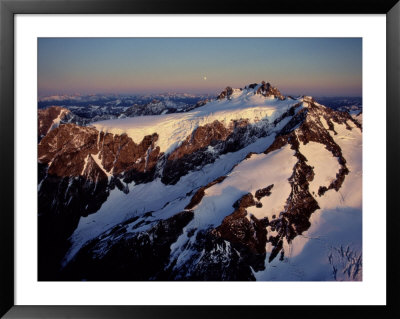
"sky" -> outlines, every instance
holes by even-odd
[[[362,38],[357,38],[38,38],[38,96],[58,94],[139,94],[173,92],[186,93],[216,94],[226,87],[240,88],[252,83],[269,82],[284,94],[322,96],[362,96]]]

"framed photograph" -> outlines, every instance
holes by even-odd
[[[261,314],[320,315],[328,311],[341,316],[372,313],[388,318],[400,313],[395,303],[396,271],[394,265],[397,239],[393,233],[398,221],[395,205],[399,93],[399,4],[395,0],[382,3],[367,1],[280,4],[267,1],[264,6],[227,6],[217,3],[190,4],[181,2],[139,1],[1,1],[1,139],[4,151],[1,160],[3,212],[1,216],[1,314],[8,318],[31,317],[80,317],[201,318],[209,316],[232,318]]]

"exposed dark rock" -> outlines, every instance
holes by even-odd
[[[93,182],[83,177],[66,177],[62,178],[57,176],[48,175],[41,182],[38,194],[39,199],[38,202],[38,248],[39,280],[44,280],[53,279],[60,266],[60,261],[66,252],[69,246],[67,239],[72,233],[78,225],[80,217],[96,212],[106,200],[109,194],[107,187],[107,179],[98,178],[98,182]],[[104,174],[101,170],[92,169],[91,174],[94,179],[96,174]]]
[[[217,147],[218,142],[226,140],[230,133],[230,130],[225,127],[221,122],[215,121],[214,122],[197,128],[192,135],[187,137],[183,143],[169,155],[163,170],[162,182],[166,184],[176,184],[180,178],[180,177],[185,175],[190,171],[202,166],[215,160],[221,151],[213,152],[207,152],[208,147]]]
[[[127,224],[117,226],[102,236],[102,239],[97,238],[86,244],[60,274],[60,280],[89,280],[112,281],[157,280],[165,266],[168,264],[171,244],[177,240],[183,229],[190,221],[193,217],[193,211],[183,211],[165,220],[161,220],[157,222],[147,230],[142,231],[138,233],[130,233],[126,231]]]
[[[82,127],[72,124],[65,124],[56,129],[52,130],[38,145],[38,153],[39,163],[49,164],[49,174],[61,177],[72,176],[82,176],[86,161],[90,157],[92,162],[94,156],[98,157],[98,159],[102,166],[101,170],[113,175],[122,177],[125,182],[141,182],[144,180],[153,180],[155,168],[158,159],[161,155],[158,147],[154,145],[158,138],[157,134],[145,136],[141,142],[137,144],[129,137],[125,134],[119,135],[114,135],[110,133],[99,132],[95,129],[90,127]],[[106,178],[105,173],[103,178]]]
[[[102,121],[117,118],[117,115],[107,114],[100,114],[88,117],[89,118],[83,117],[82,117],[70,111],[68,114],[61,119],[60,124],[75,124],[81,126],[85,126],[98,121]]]
[[[52,275],[50,269],[58,269],[62,254],[54,254],[53,251],[56,244],[60,247],[68,247],[67,239],[77,227],[80,217],[85,216],[98,211],[109,195],[109,190],[115,187],[128,194],[129,188],[121,182],[120,177],[125,183],[134,180],[140,182],[153,179],[156,165],[159,155],[159,148],[153,146],[158,137],[156,133],[145,137],[141,143],[136,144],[126,135],[116,135],[101,133],[90,127],[81,127],[74,124],[64,124],[50,131],[40,142],[38,146],[39,174],[38,208],[40,233],[39,242],[39,263],[44,266],[40,268],[41,272],[38,276],[42,279]],[[109,181],[107,174],[113,174]]]
[[[256,152],[250,152],[246,155],[245,159],[248,159],[252,157],[252,155],[257,154]]]
[[[306,164],[307,160],[299,149],[299,142],[306,144],[311,141],[323,144],[327,150],[331,152],[333,156],[338,158],[338,163],[342,166],[336,175],[336,179],[327,187],[322,185],[318,191],[318,195],[321,196],[330,189],[339,190],[345,178],[349,171],[346,165],[346,161],[342,154],[342,150],[323,126],[320,120],[320,115],[324,118],[328,124],[330,130],[334,133],[334,123],[343,124],[350,129],[351,128],[346,121],[352,121],[351,116],[346,113],[336,112],[315,104],[312,100],[308,99],[309,106],[305,109],[300,110],[280,132],[274,142],[265,152],[267,154],[284,146],[289,144],[294,151],[298,161],[293,169],[293,173],[289,180],[292,190],[287,200],[285,209],[276,220],[274,215],[273,220],[269,223],[272,230],[278,231],[278,235],[268,238],[274,247],[269,259],[271,262],[281,251],[281,259],[285,255],[282,250],[284,238],[289,243],[298,235],[300,235],[310,227],[309,218],[314,211],[319,208],[318,203],[309,191],[309,182],[313,180],[314,176],[313,168]],[[357,124],[356,126],[361,129]]]
[[[214,230],[214,234],[229,241],[233,244],[237,244],[250,250],[251,253],[258,254],[265,254],[265,245],[267,241],[267,234],[266,225],[251,214],[249,219],[246,217],[247,213],[246,208],[257,205],[253,197],[250,193],[241,197],[238,201],[233,204],[235,211],[231,214],[224,218],[220,226],[219,226]]]
[[[150,115],[159,115],[166,112],[168,113],[172,113],[172,110],[169,110],[165,104],[161,101],[155,99],[150,102],[145,104],[135,104],[122,113],[122,115],[128,117],[132,117]]]
[[[325,186],[320,186],[318,190],[318,195],[320,196],[324,195],[327,190],[328,192],[328,188]]]
[[[257,83],[253,83],[253,84],[248,85],[248,88],[254,89],[258,84]]]
[[[303,123],[306,118],[308,113],[308,109],[302,109],[294,115],[290,120],[281,130],[278,134],[278,136],[283,136],[290,133],[291,132],[295,129],[301,124]]]
[[[271,84],[263,81],[259,87],[256,92],[256,94],[260,94],[266,97],[270,96],[274,96],[279,99],[282,100],[286,99],[285,98],[280,92],[277,88],[271,86]]]
[[[240,253],[227,241],[220,237],[215,235],[211,229],[197,231],[195,241],[191,242],[188,247],[193,253],[189,260],[184,264],[178,267],[174,261],[165,272],[164,276],[161,276],[157,279],[164,280],[199,281],[244,281],[255,280],[245,256]]]
[[[59,122],[54,122],[58,119],[61,120],[71,112],[67,109],[62,107],[56,106],[52,106],[45,109],[38,109],[38,134],[39,142],[54,126],[58,125]]]
[[[253,197],[251,193],[249,193],[243,196],[233,204],[233,207],[236,209],[244,209],[255,205],[255,202]]]
[[[72,124],[68,124],[64,125],[61,125],[57,128],[49,132],[41,141],[38,146],[38,159],[39,163],[49,164],[49,174],[55,175],[60,177],[73,176],[80,176],[84,167],[85,159],[91,152],[92,149],[96,149],[97,136],[98,132],[93,128],[86,127],[82,127]],[[91,153],[95,154],[96,152]]]
[[[291,116],[291,117],[295,115],[296,110],[300,105],[301,107],[301,103],[297,103],[295,104],[289,108],[289,109],[276,119],[273,121],[274,125],[278,124],[281,121],[285,118]]]
[[[118,177],[114,177],[114,176],[110,179],[109,184],[109,189],[111,190],[115,188],[115,187],[126,194],[130,193],[129,192],[129,188],[127,184],[124,185]]]
[[[272,184],[266,187],[267,188],[260,189],[255,192],[255,196],[259,201],[262,198],[266,196],[270,196],[271,194],[271,189],[273,188],[274,184]]]
[[[230,99],[231,94],[232,96],[233,90],[232,88],[228,86],[228,87],[224,88],[226,89],[224,90],[218,95],[217,100],[221,100],[225,98]]]
[[[176,149],[170,154],[168,158],[170,161],[182,158],[185,155],[191,154],[197,150],[202,149],[206,147],[215,145],[217,141],[226,140],[230,133],[231,133],[229,129],[225,127],[222,123],[218,121],[214,121],[213,123],[208,124],[199,127],[194,131],[192,135],[187,137],[185,141]]]
[[[186,109],[185,112],[187,112],[193,109],[203,106],[209,102],[211,101],[208,99],[204,99],[206,100],[201,100],[199,101],[193,106]]]
[[[186,175],[189,171],[199,169],[205,165],[213,162],[221,155],[230,152],[234,152],[254,142],[259,138],[270,134],[270,127],[267,122],[264,127],[250,124],[246,119],[238,121],[232,121],[228,128],[218,121],[197,128],[192,135],[187,138],[175,151],[170,154],[166,161],[163,171],[161,181],[166,184],[176,184],[182,176]],[[209,147],[212,148],[210,153]]]
[[[193,208],[200,203],[200,202],[205,195],[205,190],[218,183],[221,183],[226,177],[227,176],[222,176],[211,182],[205,186],[201,187],[192,197],[190,203],[184,208],[187,209],[191,209]]]

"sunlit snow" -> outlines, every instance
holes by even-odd
[[[242,90],[244,91],[234,92],[235,98],[211,101],[202,107],[186,113],[177,113],[154,116],[147,116],[110,120],[93,123],[93,125],[98,130],[115,134],[121,134],[125,133],[132,138],[135,143],[140,143],[144,136],[156,133],[160,136],[157,144],[162,152],[170,153],[196,128],[213,122],[217,120],[228,126],[232,120],[248,119],[253,123],[259,120],[267,118],[271,122],[294,104],[294,100],[286,100],[282,101],[277,99],[266,98],[259,94],[255,95],[253,91]]]

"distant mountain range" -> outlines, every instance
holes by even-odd
[[[57,95],[39,98],[38,105],[38,109],[44,109],[51,106],[58,106],[63,107],[69,110],[76,116],[76,120],[71,120],[73,123],[86,125],[91,122],[127,116],[155,115],[188,111],[198,106],[205,101],[209,101],[217,98],[217,96],[207,95],[199,95],[180,93],[165,93],[163,94],[117,96],[119,95]],[[362,97],[315,97],[315,100],[324,105],[337,110],[358,113],[362,110]]]
[[[315,97],[315,100],[322,104],[331,108],[335,110],[345,112],[349,112],[350,114],[354,114],[356,115],[362,112],[362,98],[360,97]]]
[[[68,109],[78,116],[87,120],[95,120],[96,117],[103,119],[106,117],[115,118],[122,114],[126,111],[132,113],[132,110],[137,108],[143,110],[136,113],[139,115],[149,115],[150,108],[154,108],[154,115],[159,115],[158,111],[171,113],[184,111],[191,107],[195,106],[200,101],[209,99],[213,96],[205,95],[198,95],[179,93],[163,93],[165,94],[143,95],[131,95],[127,96],[111,95],[59,95],[40,98],[38,102],[38,108],[43,109],[52,106],[60,106]]]

